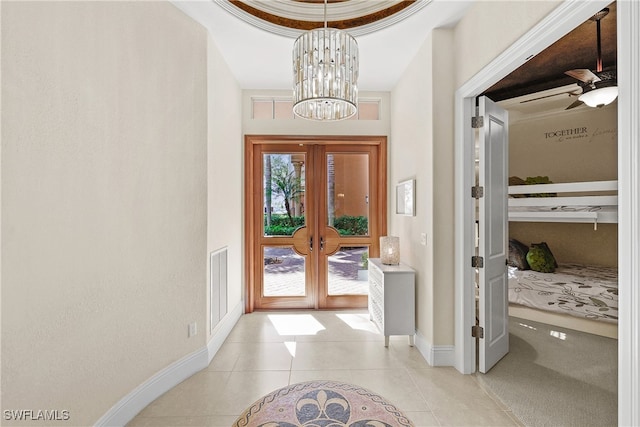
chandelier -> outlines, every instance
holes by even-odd
[[[293,75],[294,79],[293,94],[293,111],[296,116],[307,119],[322,121],[335,121],[350,118],[356,114],[358,90],[357,86],[358,70],[358,46],[355,38],[344,31],[332,28],[327,28],[327,0],[324,2],[324,28],[315,29],[304,33],[297,38],[293,47]]]

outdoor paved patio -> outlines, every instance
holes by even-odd
[[[305,274],[304,265],[304,258],[296,254],[291,248],[270,247],[265,249],[264,284],[265,296],[299,296],[304,295]],[[359,273],[362,262],[362,255],[368,248],[358,248],[344,249],[329,257],[329,295],[368,295],[367,273]]]

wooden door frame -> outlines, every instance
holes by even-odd
[[[325,144],[315,144],[320,145],[314,173],[319,173],[318,178],[321,182],[328,183],[326,163],[328,154],[366,154],[369,160],[368,167],[369,171],[368,182],[368,188],[376,190],[369,192],[369,203],[376,211],[369,214],[369,232],[367,236],[339,236],[340,243],[338,248],[348,246],[357,247],[368,246],[371,257],[379,257],[379,240],[375,237],[384,235],[379,228],[381,221],[377,212],[383,210],[378,199],[381,190],[379,186],[381,180],[378,176],[380,165],[378,157],[380,151],[376,145],[355,144],[361,151],[354,152],[354,144],[345,144],[340,146]],[[368,304],[368,295],[333,295],[329,293],[329,255],[325,254],[320,260],[317,278],[319,282],[317,300],[319,306],[325,309],[334,309],[359,307],[366,308]],[[316,203],[320,214],[316,226],[317,236],[324,236],[329,230],[327,212],[328,188],[323,184],[321,192],[317,193],[318,199]]]
[[[254,266],[256,262],[254,248],[256,244],[255,234],[256,232],[255,225],[250,214],[258,206],[262,206],[261,192],[252,192],[253,184],[255,179],[254,172],[255,163],[254,154],[256,146],[267,144],[292,144],[339,145],[347,144],[354,145],[360,144],[378,146],[378,180],[377,184],[378,200],[378,223],[376,224],[381,236],[386,234],[387,228],[387,136],[343,136],[339,135],[325,136],[258,135],[245,135],[244,178],[244,194],[245,272],[244,294],[245,298],[245,313],[250,313],[254,311],[254,296],[255,271]],[[378,256],[377,247],[371,249],[370,257]]]

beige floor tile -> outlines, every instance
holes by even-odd
[[[478,372],[470,376],[472,376],[478,384],[480,388],[482,388],[489,397],[497,404],[499,408],[506,411],[510,410],[508,406],[503,403],[498,396],[496,396],[494,392],[483,382],[478,380],[478,376],[485,375]]]
[[[369,321],[369,315],[365,312],[348,312],[324,312],[313,317],[324,327],[313,334],[301,335],[296,335],[296,340],[300,342],[335,341],[347,341],[351,342],[364,341],[383,341],[383,337],[379,332],[373,323]]]
[[[127,427],[196,427],[200,426],[213,427],[230,427],[235,421],[237,417],[225,416],[204,416],[202,417],[137,417],[128,424]]]
[[[409,346],[408,341],[408,337],[401,337],[395,336],[390,339],[390,345],[389,349],[394,358],[396,358],[405,368],[420,369],[427,369],[432,368],[415,346]]]
[[[416,426],[459,425],[522,425],[504,405],[499,403],[472,375],[462,375],[451,367],[430,367],[415,346],[410,347],[406,336],[391,336],[389,348],[384,348],[384,338],[368,319],[368,314],[363,310],[259,313],[242,316],[230,335],[207,368],[181,383],[154,401],[130,422],[129,426],[230,426],[245,409],[268,393],[291,384],[315,380],[340,381],[356,384],[380,395],[406,414]]]
[[[404,413],[411,421],[415,427],[429,427],[440,426],[440,424],[431,411],[408,411]]]
[[[261,343],[254,343],[242,345],[239,349],[240,353],[234,367],[234,371],[278,370],[290,371],[293,358],[292,353],[295,346],[295,342],[286,343],[282,342],[272,343],[274,342],[263,342]]]
[[[262,313],[252,313],[247,315],[243,315],[237,323],[227,338],[225,342],[274,342],[295,341],[294,335],[282,335],[269,319],[268,314]]]
[[[289,371],[245,371],[243,372],[232,372],[225,386],[222,390],[221,396],[215,400],[211,406],[212,414],[223,415],[233,415],[238,416],[248,407],[263,396],[273,391],[288,385],[289,381]]]
[[[393,404],[399,409],[403,411],[431,411],[421,392],[413,382],[410,376],[405,369],[391,369],[387,370],[352,370],[353,383],[363,387],[382,396],[389,402]]]
[[[293,361],[292,370],[323,370],[332,369],[338,366],[343,369],[387,369],[400,366],[400,362],[393,356],[391,352],[380,343],[368,341],[356,342],[297,342],[296,355]]]
[[[336,369],[332,370],[305,370],[291,371],[290,378],[290,384],[312,381],[336,381],[349,383],[353,382],[352,374],[352,370],[343,370]]]
[[[438,410],[443,410],[455,412],[469,410],[492,410],[499,411],[503,409],[479,386],[472,376],[459,374],[454,368],[442,367],[426,369],[410,369],[409,371],[414,381],[422,393],[425,399],[434,413]]]
[[[243,349],[243,345],[246,343],[232,342],[225,342],[215,355],[209,365],[206,369],[214,371],[232,371]]]
[[[442,426],[466,426],[464,427],[479,426],[495,427],[502,426],[516,426],[518,425],[505,411],[484,409],[464,410],[438,409],[433,411],[434,416]]]
[[[174,416],[187,417],[213,415],[214,414],[212,406],[215,401],[222,397],[227,382],[231,376],[231,372],[220,372],[204,370],[195,374],[161,396],[145,408],[139,415],[143,417],[161,417]]]
[[[518,427],[524,427],[525,425],[517,418],[513,412],[509,411],[505,411],[505,412],[514,422]]]

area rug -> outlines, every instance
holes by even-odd
[[[298,427],[302,426],[335,427],[390,427],[413,426],[410,420],[392,404],[388,402],[382,397],[357,385],[331,381],[314,381],[294,384],[272,392],[252,404],[234,423],[233,427]]]

